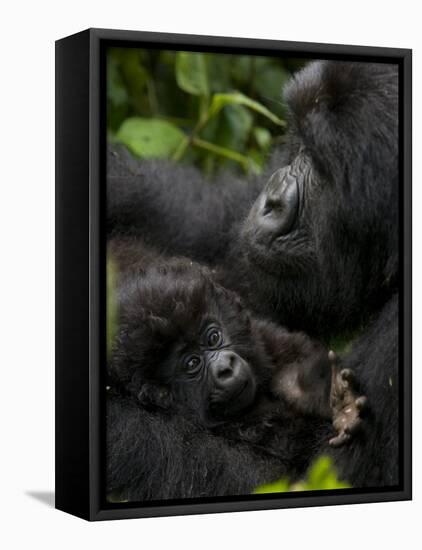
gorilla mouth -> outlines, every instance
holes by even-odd
[[[231,397],[231,399],[236,399],[242,395],[242,394],[246,389],[249,384],[249,382],[247,379],[241,386]]]
[[[216,407],[220,406],[222,407],[228,405],[230,400],[236,399],[241,396],[246,389],[249,384],[249,380],[246,380],[242,383],[241,383],[239,388],[234,390],[234,392],[232,393],[225,391],[224,393],[222,392],[214,393],[211,397],[211,404]]]
[[[212,405],[212,412],[218,416],[223,418],[227,417],[231,417],[242,412],[254,402],[255,396],[255,385],[247,378],[233,393],[224,395],[222,400],[215,399]]]

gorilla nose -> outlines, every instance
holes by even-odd
[[[219,354],[213,365],[213,372],[216,383],[222,387],[226,387],[232,384],[236,380],[240,366],[240,359],[238,355],[230,351],[221,351]]]
[[[291,229],[296,219],[299,202],[299,195],[297,181],[296,177],[292,174],[289,166],[276,171],[271,177],[259,199],[260,202],[258,211],[258,215],[260,219],[260,225],[276,236],[280,236],[288,233]]]

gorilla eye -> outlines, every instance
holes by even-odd
[[[201,359],[200,357],[196,355],[191,355],[193,356],[190,356],[186,359],[185,364],[186,369],[190,372],[194,372],[197,370],[201,363]]]
[[[208,344],[210,347],[214,347],[218,346],[221,342],[222,338],[222,334],[220,330],[214,328],[209,331],[207,336],[207,340]]]

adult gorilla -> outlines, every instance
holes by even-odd
[[[270,163],[271,176],[265,185],[257,179],[246,182],[231,176],[215,183],[203,182],[196,169],[157,162],[136,162],[120,150],[110,154],[108,193],[110,234],[142,235],[166,252],[188,255],[221,267],[222,283],[239,291],[254,310],[294,329],[303,329],[328,341],[333,337],[356,335],[352,351],[345,359],[346,364],[356,370],[372,406],[372,425],[368,436],[355,441],[345,450],[333,451],[341,474],[355,486],[397,485],[398,481],[398,298],[398,72],[396,67],[384,64],[367,64],[347,62],[316,62],[310,64],[291,81],[285,93],[290,114],[288,141],[283,150],[275,153]]]

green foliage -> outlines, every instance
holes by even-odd
[[[107,57],[107,119],[109,140],[122,142],[139,158],[172,158],[178,161],[194,163],[209,173],[223,168],[241,169],[246,172],[260,172],[265,162],[271,145],[284,130],[284,108],[281,102],[282,88],[288,76],[287,68],[297,68],[301,63],[277,58],[204,53],[115,48],[110,48]]]
[[[257,127],[255,127],[253,131],[254,138],[257,144],[262,150],[268,150],[271,144],[271,135],[269,131],[265,128]]]
[[[205,58],[204,54],[184,52],[178,52],[176,55],[175,72],[176,70],[176,79],[179,87],[187,93],[199,96],[208,96],[209,92],[208,75]]]
[[[158,119],[149,119],[137,117],[131,117],[124,121],[116,134],[116,139],[126,145],[135,155],[145,158],[167,158],[171,156],[182,142],[184,138],[184,133],[174,125],[166,121]]]
[[[328,343],[329,349],[335,351],[337,355],[342,356],[349,354],[352,348],[353,344],[363,332],[365,327],[362,325],[357,328],[352,330],[346,331],[342,334],[330,339]]]
[[[209,112],[209,117],[215,116],[225,105],[243,105],[261,114],[271,120],[275,124],[282,126],[284,126],[285,122],[281,120],[264,106],[257,102],[238,92],[233,93],[223,94],[215,94],[212,100]]]
[[[305,480],[291,484],[286,478],[273,483],[260,486],[253,492],[257,494],[275,493],[297,491],[307,491],[326,490],[350,488],[350,485],[342,481],[338,480],[336,471],[331,458],[327,456],[321,456],[313,463],[309,469]]]

